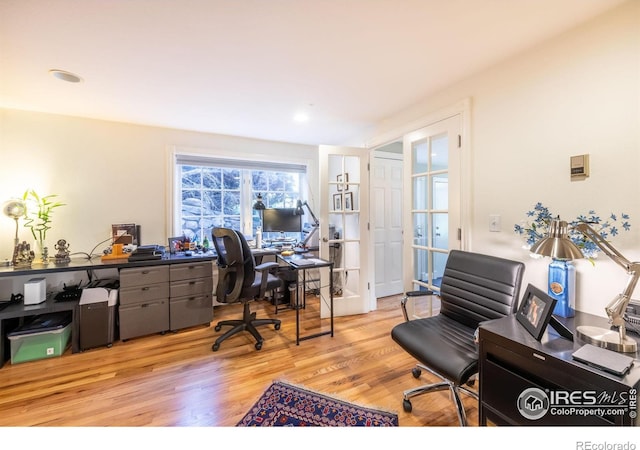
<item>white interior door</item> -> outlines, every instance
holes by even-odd
[[[374,152],[372,160],[370,175],[371,181],[371,211],[375,256],[375,298],[377,298],[403,293],[402,248],[403,243],[402,226],[403,187],[402,183],[403,165],[401,153]]]
[[[320,257],[334,261],[334,315],[339,316],[369,312],[375,304],[370,287],[369,261],[367,257],[369,241],[369,194],[368,151],[364,149],[344,147],[320,146],[319,150],[320,176],[320,223]],[[328,317],[329,313],[327,305],[322,304],[321,317]],[[328,289],[327,283],[323,283],[323,288]]]

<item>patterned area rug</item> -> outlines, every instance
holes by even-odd
[[[303,388],[280,381],[276,381],[266,390],[249,412],[237,425],[253,427],[262,426],[272,427],[279,426],[294,426],[298,427],[311,426],[341,427],[346,426],[368,426],[375,427],[398,426],[398,418],[397,414],[376,409],[360,406]]]

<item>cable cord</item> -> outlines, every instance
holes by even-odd
[[[95,245],[95,246],[89,253],[83,252],[77,252],[70,254],[70,256],[79,255],[83,255],[85,256],[87,260],[91,260],[92,258],[96,256],[101,256],[99,255],[94,255],[93,253],[100,245],[112,240],[114,238],[110,237]]]

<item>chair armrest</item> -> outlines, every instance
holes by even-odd
[[[263,273],[279,267],[279,264],[276,262],[266,262],[255,266],[255,270]]]
[[[279,267],[279,264],[276,262],[266,262],[255,266],[255,270],[261,274],[261,280],[259,296],[264,297],[266,293],[267,283],[268,285],[269,272]]]
[[[426,290],[424,291],[410,291],[406,292],[404,297],[401,300],[401,306],[403,314],[405,321],[409,321],[406,304],[410,298],[415,297],[435,295],[436,293],[430,290]]]

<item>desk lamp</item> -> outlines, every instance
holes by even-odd
[[[306,207],[313,220],[312,229],[307,235],[301,244],[302,247],[306,247],[308,243],[318,230],[319,228],[319,221],[309,206],[307,201],[302,202],[302,201],[298,199],[294,214],[299,215],[303,215],[304,213],[303,206],[307,206]]]
[[[617,264],[624,268],[629,276],[626,286],[622,293],[618,294],[605,308],[609,321],[613,327],[617,327],[618,331],[611,329],[583,325],[576,328],[576,335],[587,343],[619,352],[629,353],[638,351],[636,341],[626,336],[626,329],[624,317],[625,312],[640,276],[640,262],[630,262],[597,232],[586,223],[581,223],[573,227],[596,244],[600,250]],[[551,224],[549,236],[542,239],[531,248],[531,252],[543,255],[559,258],[569,258],[569,254],[573,258],[583,258],[582,251],[566,236],[567,226],[566,222],[554,219]]]
[[[265,205],[263,202],[263,198],[261,193],[258,193],[256,198],[256,202],[253,205],[253,209],[256,210],[261,211],[265,209],[266,209]]]
[[[257,193],[256,201],[253,205],[253,209],[258,211],[260,220],[260,224],[257,230],[255,235],[256,245],[257,248],[262,248],[262,239],[263,211],[267,208],[263,202],[263,198],[261,193]]]
[[[16,252],[19,241],[18,232],[19,226],[18,224],[20,217],[24,216],[26,210],[26,206],[24,201],[17,199],[13,199],[4,203],[3,210],[4,214],[11,218],[15,219],[15,226],[14,249],[12,262],[15,266],[16,260]]]

